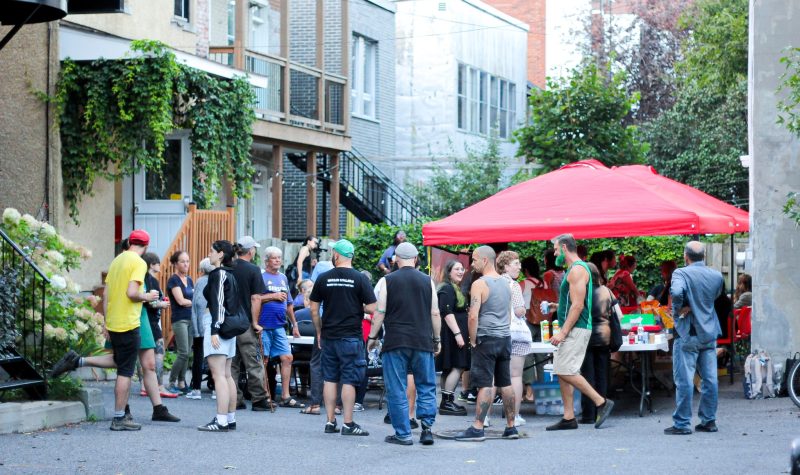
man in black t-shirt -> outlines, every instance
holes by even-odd
[[[242,390],[239,386],[239,379],[240,361],[244,362],[247,377],[247,386],[251,396],[253,411],[268,411],[272,402],[267,400],[267,395],[264,389],[264,369],[257,336],[252,326],[247,331],[236,338],[237,350],[231,365],[231,376],[237,384],[237,409],[246,409]],[[251,321],[258,318],[261,309],[262,295],[267,292],[259,268],[251,262],[259,245],[251,236],[245,236],[238,240],[236,248],[238,259],[234,260],[233,271],[240,297],[240,304],[245,308],[250,309]]]
[[[322,353],[321,359],[324,387],[323,391],[327,417],[324,433],[339,433],[334,413],[336,401],[338,383],[342,384],[341,396],[343,405],[344,424],[341,430],[342,435],[354,435],[365,436],[370,434],[353,421],[353,410],[355,399],[355,387],[361,384],[366,370],[366,363],[362,329],[362,321],[364,313],[374,313],[376,299],[370,282],[365,276],[352,268],[352,260],[354,253],[354,246],[349,241],[342,239],[331,246],[333,261],[335,268],[319,276],[310,295],[312,319],[316,329],[318,343]],[[324,318],[320,319],[320,304],[324,305]]]

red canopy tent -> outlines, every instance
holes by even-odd
[[[567,165],[557,170],[513,186],[446,218],[425,224],[423,228],[424,245],[460,244],[546,240],[565,232],[572,233],[577,239],[635,236],[691,234],[730,234],[749,230],[748,214],[700,191],[656,174],[651,167],[633,166],[609,168],[596,160],[587,160]]]

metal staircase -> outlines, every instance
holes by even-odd
[[[0,228],[0,347],[0,392],[15,389],[23,389],[31,399],[45,399],[47,395],[47,387],[44,366],[44,319],[46,288],[50,283],[49,279],[11,238]],[[26,318],[38,313],[40,318]]]
[[[396,185],[381,171],[355,149],[342,153],[339,160],[340,176],[340,203],[361,221],[375,224],[382,223],[399,226],[411,223],[422,215],[420,206],[410,195]],[[330,192],[331,180],[330,158],[322,155],[317,164],[317,180],[323,183],[325,192]],[[306,155],[301,153],[291,153],[286,156],[299,170],[306,171]]]

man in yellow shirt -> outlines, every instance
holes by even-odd
[[[134,230],[129,237],[130,248],[119,255],[111,262],[106,280],[106,286],[104,302],[105,326],[113,350],[114,360],[117,367],[117,376],[115,386],[115,411],[110,430],[139,430],[142,426],[125,417],[125,407],[128,401],[131,379],[134,373],[140,346],[140,336],[139,331],[142,302],[151,302],[159,298],[157,290],[153,290],[147,293],[142,293],[144,278],[148,268],[141,256],[146,250],[150,240],[148,233],[143,230]]]

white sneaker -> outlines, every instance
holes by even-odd
[[[214,389],[212,392],[211,398],[212,400],[216,400],[217,399],[216,392]]]
[[[525,425],[526,421],[524,418],[522,418],[518,413],[515,417],[514,422],[514,426],[517,427]]]
[[[491,427],[490,416],[489,418],[488,414],[484,420],[484,427]]]
[[[189,399],[199,400],[202,399],[201,394],[199,390],[193,390],[186,394],[186,398]]]
[[[361,412],[365,410],[364,406],[363,405],[358,403],[354,403],[353,411],[356,412]]]

